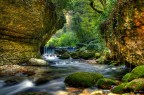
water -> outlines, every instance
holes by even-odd
[[[49,81],[41,85],[35,85],[35,80],[37,77],[37,76],[32,79],[32,78],[27,77],[27,79],[17,84],[12,85],[8,86],[5,86],[5,84],[3,80],[0,81],[0,95],[16,95],[16,93],[25,92],[32,92],[30,91],[37,92],[47,92],[52,94],[53,95],[57,95],[55,94],[59,91],[66,91],[66,87],[63,81],[64,81],[65,77],[69,74],[79,71],[92,72],[97,72],[102,74],[106,77],[118,79],[123,75],[126,70],[127,69],[123,66],[118,66],[118,67],[106,65],[99,65],[101,64],[94,65],[86,63],[84,60],[75,60],[71,59],[63,60],[57,58],[59,57],[56,56],[44,55],[44,58],[49,61],[50,65],[50,67],[38,67],[36,68],[41,68],[46,72],[40,74],[43,74],[40,76],[49,78]]]

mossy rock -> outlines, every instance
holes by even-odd
[[[123,83],[117,86],[113,89],[112,90],[113,93],[119,93],[117,94],[126,93],[139,91],[143,91],[144,89],[144,78],[138,78],[140,79],[135,79],[130,82],[126,83]]]
[[[79,54],[76,52],[74,52],[70,54],[73,59],[78,59],[79,58]]]
[[[108,89],[112,88],[112,86],[120,84],[119,83],[119,81],[108,78],[101,78],[97,81],[96,85],[101,88]]]
[[[63,54],[58,58],[63,59],[69,59],[70,58],[70,54],[66,52],[66,53]]]
[[[70,74],[70,75],[66,77],[64,82],[68,85],[74,87],[90,87],[95,86],[98,79],[103,78],[103,75],[98,73],[83,72],[75,72],[77,73]]]
[[[85,52],[81,53],[81,58],[86,59],[94,58],[95,57],[95,53],[93,52]]]
[[[131,73],[128,73],[124,76],[123,76],[122,80],[126,82],[128,82],[136,78],[138,76]]]
[[[135,68],[129,73],[128,73],[124,76],[123,76],[122,80],[128,82],[134,79],[139,78],[144,78],[144,65],[140,65],[142,66],[138,66]]]
[[[134,92],[134,91],[138,91],[143,90],[144,92],[144,78],[138,78],[140,79],[135,79],[128,83],[127,85],[127,89]]]
[[[111,90],[113,93],[117,93],[120,94],[126,92],[127,86],[126,87],[127,83],[123,83],[115,87]]]

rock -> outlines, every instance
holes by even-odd
[[[15,76],[22,75],[22,74],[30,76],[30,75],[34,75],[36,70],[37,69],[32,67],[26,66],[12,65],[3,65],[5,66],[0,66],[0,74],[1,78],[3,76]]]
[[[38,78],[35,82],[36,85],[41,85],[46,83],[51,80],[49,79],[51,78],[44,77],[40,77],[42,78]]]
[[[106,89],[111,89],[114,85],[118,85],[120,83],[116,80],[115,80],[108,78],[101,78],[97,81],[96,85],[101,88]]]
[[[57,91],[53,94],[56,95],[69,95],[68,92],[62,91]]]
[[[5,80],[5,85],[9,85],[8,86],[16,84],[21,82],[25,79],[27,78],[21,77],[13,77],[11,78],[7,78],[9,79]]]
[[[66,52],[66,53],[63,54],[58,58],[63,59],[69,59],[70,58],[70,54]]]
[[[104,95],[102,90],[97,90],[99,91],[95,91],[90,94],[91,95]]]
[[[120,94],[125,92],[127,88],[126,84],[127,86],[127,83],[123,83],[115,87],[111,90],[113,93],[117,93]]]
[[[89,95],[90,94],[88,90],[86,89],[85,89],[82,91],[83,92],[78,95]]]
[[[133,92],[135,91],[139,91],[143,90],[144,92],[144,78],[137,78],[139,79],[135,79],[128,83],[127,84],[127,89]]]
[[[74,87],[90,87],[95,86],[98,79],[103,77],[103,75],[97,73],[83,72],[75,72],[77,73],[70,74],[70,75],[66,77],[64,82],[68,85]]]
[[[124,76],[123,76],[122,80],[126,82],[128,82],[134,79],[139,78],[144,78],[144,65],[141,65],[136,67],[129,73],[128,73]]]
[[[120,3],[118,2],[116,7],[113,11],[113,13],[109,18],[109,19],[113,18],[113,20],[107,20],[102,23],[100,27],[101,31],[101,33],[105,33],[105,37],[107,48],[108,46],[111,51],[111,57],[118,61],[130,63],[130,66],[134,65],[132,66],[144,65],[144,40],[143,42],[144,36],[144,28],[142,28],[143,26],[144,19],[143,13],[144,15],[144,0],[137,0],[137,2],[131,2],[124,0]],[[119,16],[117,19],[116,14],[119,14]],[[112,32],[106,32],[110,30]],[[113,37],[115,37],[114,39],[110,39]],[[133,7],[134,7],[134,9],[130,8]],[[117,12],[117,13],[114,12],[118,11]],[[128,16],[131,15],[133,16]],[[131,4],[128,4],[129,3]],[[130,15],[127,15],[128,14]],[[111,35],[112,34],[114,35]]]
[[[0,10],[1,8],[0,15],[1,13],[0,20],[0,65],[13,64],[17,64],[21,63],[26,62],[31,58],[36,58],[41,56],[39,50],[40,52],[40,47],[45,45],[46,43],[50,38],[56,31],[57,30],[62,28],[65,22],[65,20],[64,15],[62,10],[64,9],[63,3],[59,3],[62,1],[56,0],[49,0],[49,2],[46,1],[48,0],[0,0]],[[66,0],[65,3],[65,7],[67,3],[67,1]]]
[[[144,93],[144,78],[137,78],[139,79],[135,79],[127,83],[123,83],[117,86],[112,89],[112,92],[117,93],[121,93],[119,94],[123,93],[132,92],[141,91],[141,89]]]
[[[49,64],[44,60],[35,58],[31,58],[29,61],[28,65],[37,66],[47,66]]]
[[[109,93],[107,94],[110,95],[121,95],[121,94]],[[131,95],[129,94],[122,94],[125,95]]]
[[[85,51],[83,52],[82,52],[80,57],[84,59],[88,59],[93,58],[95,57],[95,53],[93,52]]]
[[[73,52],[69,55],[74,59],[78,59],[79,57],[79,53],[77,52]]]
[[[97,64],[97,60],[86,60],[87,63],[93,64]]]

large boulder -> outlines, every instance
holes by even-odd
[[[63,6],[59,5],[59,0],[0,0],[0,26],[0,65],[9,64],[13,64],[22,63],[27,61],[31,58],[39,57],[40,55],[40,47],[45,45],[45,44],[56,31],[58,29],[62,28],[65,21],[64,17],[62,12]],[[64,1],[65,0],[61,1],[64,2]]]
[[[8,76],[12,76],[25,75],[29,76],[34,75],[35,75],[35,73],[37,70],[37,68],[33,67],[26,66],[14,65],[3,65],[5,66],[0,66],[0,76],[3,77]]]
[[[70,75],[66,77],[64,82],[68,85],[74,87],[90,87],[95,86],[98,79],[103,78],[103,75],[97,73],[83,72],[75,72],[77,73],[70,74]]]
[[[28,63],[28,65],[37,66],[47,66],[48,65],[47,61],[43,60],[44,59],[31,58]]]
[[[144,65],[139,65],[141,66],[138,66],[135,68],[129,73],[128,73],[124,76],[123,76],[122,80],[126,82],[128,82],[134,79],[139,78],[144,78]]]
[[[122,93],[132,92],[136,92],[143,91],[144,93],[144,78],[137,78],[139,79],[135,79],[127,83],[123,83],[117,86],[112,89],[112,92],[121,94]]]

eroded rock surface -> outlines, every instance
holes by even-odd
[[[63,17],[62,11],[57,11],[58,8],[57,7],[54,1],[55,0],[0,0],[0,26],[0,65],[9,64],[15,64],[27,61],[28,60],[31,58],[39,57],[40,53],[39,50],[41,45],[42,46],[43,46],[47,40],[51,37],[51,35],[55,33],[57,29],[61,28],[63,25],[63,24],[65,21]]]
[[[111,49],[112,53],[113,59],[119,60],[119,61],[128,63],[135,66],[144,64],[144,40],[143,42],[144,36],[144,1],[142,0],[136,0],[138,1],[132,0],[133,1],[128,0],[124,1],[118,0],[118,4],[116,8],[114,9],[112,18],[111,18],[103,23],[101,27],[105,27],[101,30],[105,31],[105,38],[106,38],[107,46]],[[108,29],[109,27],[108,31],[106,31],[105,30],[107,26]],[[111,22],[112,20],[112,24]]]

